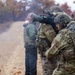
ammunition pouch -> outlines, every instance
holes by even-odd
[[[45,38],[40,38],[36,40],[36,45],[39,51],[42,56],[45,56],[45,53],[47,49],[51,46],[51,42],[49,42],[49,40]]]

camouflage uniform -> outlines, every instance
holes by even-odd
[[[55,68],[55,60],[50,60],[46,59],[45,55],[45,51],[51,46],[51,43],[53,39],[56,35],[56,34],[51,25],[41,24],[39,29],[37,42],[37,46],[40,53],[42,64],[43,71],[43,75],[51,75],[53,71]]]
[[[46,51],[46,56],[49,58],[57,57],[58,61],[57,60],[58,65],[57,63],[57,68],[54,70],[52,75],[75,75],[75,50],[74,52],[75,48],[75,45],[74,44],[75,40],[73,42],[72,35],[74,38],[75,39],[75,21],[71,21],[71,22],[67,24],[67,27],[61,30],[60,31],[58,35],[56,36],[51,45],[51,48]]]
[[[51,43],[55,37],[56,36],[56,32],[54,30],[51,25],[45,24],[41,24],[38,31],[38,35],[37,39],[38,37],[37,42],[37,46],[40,53],[42,64],[43,71],[43,75],[52,75],[52,73],[56,66],[56,58],[52,59],[47,59],[45,55],[46,50],[50,48],[51,47]],[[58,10],[62,10],[58,7],[58,9],[56,9],[53,8],[57,8],[56,6],[52,8],[49,10],[53,9],[54,9],[53,11],[50,11],[53,12],[55,10],[56,10],[60,9]],[[62,12],[62,11],[58,11],[60,12]],[[57,12],[59,12],[57,11],[55,11]]]

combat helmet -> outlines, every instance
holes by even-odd
[[[69,15],[61,13],[62,14],[57,15],[54,19],[54,21],[57,25],[58,22],[61,26],[62,25],[63,28],[67,26],[67,24],[71,21],[71,17]]]
[[[63,12],[63,10],[58,6],[52,6],[51,8],[50,6],[50,11],[53,12]]]
[[[54,16],[56,16],[61,13],[66,13],[58,6],[53,6],[51,7],[50,8],[50,12],[53,13]]]

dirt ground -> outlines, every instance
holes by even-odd
[[[5,31],[0,34],[0,75],[24,75],[25,69],[24,64],[25,66],[25,52],[23,38],[23,26],[24,22],[15,22],[13,23],[12,24],[10,28],[9,28]],[[38,55],[38,62],[37,66],[38,72],[37,70],[37,75],[42,75],[42,71],[40,58]]]

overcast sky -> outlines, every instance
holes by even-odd
[[[55,0],[57,4],[58,3],[63,4],[66,2],[67,2],[69,6],[70,6],[73,11],[75,10],[75,4],[72,2],[75,0]]]

